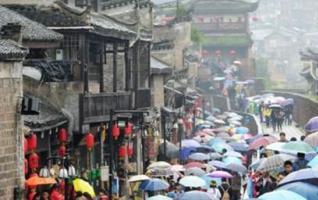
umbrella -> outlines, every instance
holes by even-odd
[[[257,139],[251,143],[250,142],[249,147],[250,151],[252,149],[257,149],[261,147],[262,146],[266,146],[272,143],[277,142],[277,138],[273,136],[264,136],[262,137]]]
[[[306,124],[304,128],[306,132],[312,133],[318,131],[318,116],[311,118]]]
[[[250,138],[245,139],[246,143],[249,144],[262,137],[264,136],[262,135],[256,135]]]
[[[259,197],[258,196],[258,200],[281,200],[285,199],[298,200],[306,200],[305,198],[298,194],[294,192],[286,190],[275,190],[275,191],[267,193],[264,194]]]
[[[315,185],[310,184],[301,182],[297,182],[293,183],[287,184],[279,188],[282,189],[294,192],[304,197],[305,199],[310,200],[317,200],[318,198],[318,187]]]
[[[152,169],[159,168],[163,169],[171,167],[172,166],[168,163],[163,161],[157,161],[159,162],[155,162],[151,164],[146,168],[148,169]]]
[[[234,151],[229,151],[225,153],[224,156],[227,157],[232,157],[243,158],[242,154],[239,153]]]
[[[217,143],[212,146],[212,147],[216,152],[223,153],[224,148],[226,151],[233,151],[233,148],[229,145],[226,143]]]
[[[248,145],[246,143],[238,142],[232,142],[227,144],[229,145],[235,150],[233,151],[244,152],[248,151]]]
[[[193,147],[195,148],[200,147],[200,143],[195,140],[191,139],[185,139],[187,140],[182,140],[181,142],[181,146],[184,147]]]
[[[257,169],[259,166],[266,158],[262,158],[260,159],[255,161],[248,167],[251,169]]]
[[[213,182],[213,180],[216,181],[218,186],[220,186],[222,182],[221,178],[214,178],[207,176],[209,175],[205,175],[201,177],[199,178],[201,178],[205,181],[207,186],[209,186],[212,180]]]
[[[208,153],[213,151],[213,148],[207,145],[202,144],[201,146],[196,148],[196,151],[199,152],[204,153]]]
[[[155,196],[149,197],[148,200],[173,200],[173,199],[166,196],[161,195],[157,195]]]
[[[241,122],[234,120],[228,120],[228,121],[230,125],[240,126],[243,124]]]
[[[128,182],[137,182],[141,181],[150,180],[150,178],[148,176],[144,175],[134,175],[136,176],[131,176],[133,177],[129,178]]]
[[[247,134],[249,131],[250,130],[246,127],[237,127],[235,130],[237,134]]]
[[[207,154],[201,153],[192,153],[194,154],[190,154],[189,159],[199,161],[209,160],[209,156]]]
[[[166,156],[169,158],[178,158],[179,156],[179,148],[174,144],[170,142],[166,141]],[[163,156],[164,152],[164,143],[163,143],[159,145],[160,154],[161,152]]]
[[[141,189],[145,191],[158,191],[165,190],[169,188],[169,184],[165,181],[157,178],[152,178],[154,179],[147,180],[146,183],[147,184],[141,185]]]
[[[224,159],[223,157],[223,162],[226,164],[234,163],[238,164],[242,164],[242,160],[236,157],[225,157]]]
[[[278,104],[273,104],[269,106],[269,108],[274,109],[282,109],[282,106]]]
[[[148,170],[147,173],[147,174],[151,174],[152,177],[170,176],[174,175],[174,173],[170,168],[170,167],[168,168],[153,168]]]
[[[317,184],[318,182],[318,170],[316,169],[309,168],[305,169],[302,169],[291,173],[282,180],[279,184],[279,186],[286,185],[284,184],[295,182],[300,182],[298,181],[304,182]]]
[[[208,193],[200,191],[189,191],[191,192],[186,192],[178,199],[181,200],[195,200],[193,199],[202,200],[211,200],[212,198]]]
[[[234,163],[230,163],[226,165],[225,169],[227,169],[231,171],[245,174],[247,172],[247,168],[241,164]]]
[[[78,178],[74,180],[73,181],[74,190],[77,192],[87,193],[90,194],[91,197],[95,197],[95,193],[93,187],[87,182],[81,179]]]
[[[226,164],[223,162],[215,160],[216,161],[210,161],[208,164],[215,167],[221,169],[219,168],[224,168],[222,169],[226,168]]]
[[[196,167],[192,167],[194,168],[190,168],[186,169],[185,174],[186,176],[190,176],[191,175],[200,177],[205,175],[206,173],[205,171],[200,168]]]
[[[208,174],[209,177],[218,178],[233,178],[233,176],[229,173],[225,171],[215,171],[213,172]]]
[[[219,159],[223,157],[220,153],[219,153],[213,152],[215,153],[209,153],[208,155],[210,159],[211,160],[215,159]]]
[[[260,163],[260,164],[257,168],[258,171],[270,171],[275,170],[282,167],[283,166],[285,161],[290,160],[295,160],[297,159],[293,156],[285,154],[278,154],[264,159],[262,163]]]
[[[206,184],[204,180],[196,176],[186,176],[182,178],[181,178],[179,182],[179,184],[183,185],[185,187],[193,187],[197,188],[201,187],[201,188],[206,186]]]
[[[36,175],[37,176],[33,176],[26,180],[26,183],[27,185],[32,187],[33,186],[44,185],[48,185],[55,184],[56,183],[55,179],[51,178],[46,178],[40,177]]]
[[[186,148],[182,148],[180,154],[180,159],[183,160],[187,160],[189,155],[194,152],[196,152],[196,148],[194,147],[188,147]]]
[[[283,146],[283,145],[287,144],[283,142],[275,142],[271,144],[270,144],[264,148],[268,149],[267,150],[277,151],[281,151]]]
[[[286,143],[282,146],[282,150],[281,151],[285,153],[291,153],[295,154],[300,153],[306,154],[315,152],[315,150],[308,144],[302,141],[294,141]]]
[[[314,148],[316,148],[318,145],[318,132],[314,132],[316,133],[313,133],[307,136],[304,141],[305,142]]]
[[[188,163],[184,166],[186,169],[189,168],[197,167],[200,168],[204,167],[202,163],[198,162],[192,162]]]
[[[216,137],[216,138],[210,140],[208,143],[209,146],[213,146],[214,144],[221,143],[226,143],[224,139]]]
[[[221,124],[222,125],[226,124],[226,122],[224,120],[220,119],[215,119],[213,122],[217,124]]]
[[[308,166],[314,168],[312,167],[317,167],[318,165],[318,156],[316,156],[306,165]]]
[[[185,167],[183,165],[175,164],[177,165],[173,165],[170,167],[170,171],[171,170],[175,172],[181,172],[185,171]]]
[[[289,98],[285,100],[280,103],[282,106],[287,106],[295,104],[294,103],[294,99],[290,98]]]

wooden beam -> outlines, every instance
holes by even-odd
[[[113,92],[117,92],[117,49],[118,45],[117,42],[114,42],[113,45],[113,51],[114,49],[113,56]]]
[[[100,60],[100,72],[99,77],[100,75],[99,79],[100,77],[100,93],[104,92],[104,60],[105,54],[104,47],[104,43],[102,43],[100,47],[100,58],[99,56]]]
[[[129,54],[129,44],[128,41],[125,45],[125,56],[124,54],[125,58],[125,90],[128,91],[129,89],[130,82],[131,78],[130,75],[131,77],[130,73],[131,69],[130,70],[131,65],[130,67],[129,57],[128,52]]]

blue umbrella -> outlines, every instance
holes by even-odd
[[[217,168],[222,169],[226,168],[226,164],[225,163],[220,161],[215,160],[213,161],[208,162],[208,164]]]
[[[303,169],[293,172],[284,178],[279,184],[279,186],[286,185],[284,184],[295,182],[300,182],[298,181],[304,182],[316,184],[318,184],[318,171],[317,169],[307,168],[308,169]]]
[[[183,160],[187,160],[189,156],[191,153],[196,152],[196,148],[192,147],[187,147],[189,148],[182,148],[180,154],[180,159]]]
[[[314,167],[318,166],[318,156],[316,156],[306,165],[313,168]]]
[[[281,189],[288,190],[297,193],[302,196],[306,198],[308,200],[318,200],[318,187],[314,185],[306,183],[301,182],[297,182],[293,183],[287,184],[279,188]]]
[[[213,139],[209,141],[208,140],[208,145],[211,146],[215,145],[213,144],[222,143],[226,143],[226,141],[224,139],[217,137]]]
[[[216,152],[223,153],[224,149],[227,151],[233,151],[233,148],[229,145],[226,143],[217,143],[212,146],[212,147]]]
[[[180,196],[179,200],[195,200],[193,199],[202,200],[211,200],[212,197],[207,193],[206,192],[196,191],[189,191],[191,192],[187,192]]]
[[[318,131],[318,116],[311,118],[307,123],[304,128],[306,131],[307,132],[313,133],[314,132]]]
[[[235,129],[237,134],[247,134],[249,131],[250,130],[246,127],[239,127]]]
[[[242,164],[242,160],[236,157],[225,157],[223,160],[224,163],[227,164],[233,163],[238,164]]]
[[[306,200],[305,198],[298,194],[297,193],[286,190],[275,190],[275,191],[267,193],[264,194],[259,197],[258,196],[258,200],[283,200],[287,199],[294,200]]]
[[[200,144],[200,143],[195,140],[191,139],[185,139],[187,140],[182,140],[181,142],[181,146],[184,147],[194,147],[194,148],[202,146]]]
[[[242,152],[247,152],[248,150],[248,145],[246,143],[236,142],[230,142],[232,143],[228,143],[235,151]]]
[[[209,156],[207,154],[201,153],[193,153],[189,155],[189,159],[199,161],[209,160]]]
[[[142,190],[149,191],[156,191],[165,190],[169,188],[169,184],[165,181],[157,178],[153,178],[155,179],[148,180],[146,184],[141,184],[140,187]]]
[[[211,182],[212,181],[216,181],[217,185],[220,186],[222,182],[222,179],[220,178],[214,178],[207,176],[209,175],[206,175],[199,177],[204,180],[206,182],[207,186],[209,186]]]

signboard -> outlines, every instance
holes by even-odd
[[[109,166],[102,166],[101,168],[100,166],[101,180],[102,181],[109,181]]]
[[[119,178],[118,177],[114,177],[112,185],[112,193],[115,194],[119,194]]]

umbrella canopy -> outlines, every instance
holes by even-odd
[[[312,168],[317,167],[318,165],[318,156],[316,156],[309,162],[308,162],[307,166],[311,167]]]
[[[208,193],[199,191],[189,191],[191,192],[186,192],[178,199],[181,200],[195,200],[193,199],[202,200],[211,200],[212,198]]]
[[[240,142],[230,142],[232,143],[227,143],[235,150],[233,151],[244,152],[248,151],[248,145],[246,143]]]
[[[288,183],[297,182],[302,181],[300,182],[314,183],[318,184],[318,171],[317,169],[307,168],[308,169],[303,169],[293,172],[284,178],[279,184],[280,186],[284,185]]]
[[[87,182],[81,179],[78,178],[74,180],[73,181],[74,190],[77,192],[87,193],[90,194],[91,197],[95,197],[95,193],[93,187]]]
[[[188,140],[182,140],[181,142],[181,146],[184,147],[194,147],[195,148],[200,147],[200,143],[195,140],[191,139],[186,139]]]
[[[255,136],[245,139],[246,143],[249,144],[262,137],[264,136],[262,135],[255,135]]]
[[[206,153],[213,152],[213,148],[207,145],[203,144],[201,144],[201,146],[196,148],[196,152]]]
[[[220,153],[212,152],[214,153],[209,153],[208,155],[211,161],[212,160],[219,159],[223,157]]]
[[[203,163],[197,162],[192,162],[188,163],[183,167],[187,168],[185,169],[190,168],[196,167],[200,168],[204,167]]]
[[[224,150],[229,151],[233,151],[233,148],[229,145],[226,143],[215,143],[215,145],[214,143],[212,147],[216,152],[221,153],[223,153]]]
[[[194,168],[189,168],[185,170],[185,174],[186,176],[190,176],[191,175],[200,177],[205,175],[206,173],[205,171],[200,168],[196,167],[192,167]]]
[[[209,156],[207,154],[201,153],[192,153],[194,154],[190,154],[189,159],[199,161],[209,160]]]
[[[257,169],[259,166],[266,158],[263,158],[259,159],[253,162],[249,167],[251,169]]]
[[[155,196],[149,197],[148,200],[173,200],[173,199],[166,196],[161,195],[157,195]]]
[[[169,188],[169,184],[166,181],[156,178],[148,180],[147,180],[145,185],[144,185],[140,188],[145,191],[158,191],[165,190]]]
[[[183,185],[185,187],[192,187],[199,188],[206,187],[206,184],[204,180],[203,179],[196,176],[186,176],[182,178],[181,178],[179,182],[179,184]]]
[[[216,161],[210,161],[208,164],[217,168],[222,169],[222,168],[225,169],[226,168],[226,164],[223,162],[215,160]]]
[[[261,147],[262,146],[266,146],[272,143],[277,142],[277,138],[274,136],[264,136],[262,137],[257,139],[251,143],[250,142],[249,147],[250,151],[252,149],[257,149]]]
[[[235,130],[236,133],[239,134],[247,134],[249,131],[250,130],[246,127],[237,127]]]
[[[294,99],[290,98],[289,98],[285,100],[280,103],[282,106],[287,106],[295,104],[294,103]]]
[[[307,123],[304,128],[306,132],[312,133],[318,131],[318,116],[311,118]]]
[[[283,166],[285,161],[290,160],[295,160],[297,159],[293,156],[285,154],[278,154],[264,159],[262,163],[260,163],[260,164],[257,168],[258,171],[268,171],[275,170],[282,167]]]
[[[185,148],[182,148],[180,154],[180,159],[183,160],[187,160],[189,155],[192,153],[197,151],[195,147],[189,147]]]
[[[247,169],[244,165],[235,163],[231,163],[227,164],[225,168],[231,171],[240,173],[245,174],[247,171]]]
[[[41,185],[49,185],[54,184],[56,183],[55,179],[51,178],[46,178],[40,177],[36,175],[37,176],[33,176],[26,180],[26,184],[31,187]]]
[[[273,104],[269,106],[269,108],[274,109],[282,109],[282,106],[278,104]]]
[[[212,180],[213,182],[213,180],[216,181],[218,186],[220,186],[222,182],[222,179],[220,178],[214,178],[207,176],[209,175],[205,175],[201,177],[199,178],[201,178],[205,181],[207,186],[209,186]]]
[[[298,194],[294,192],[286,190],[275,190],[275,191],[267,193],[264,194],[259,197],[258,196],[258,200],[281,200],[285,199],[300,200],[306,200],[305,198]]]
[[[270,144],[264,148],[268,149],[267,150],[277,151],[281,151],[283,147],[286,143],[282,142],[275,142],[271,144]]]
[[[172,166],[168,163],[163,161],[157,161],[159,162],[155,162],[151,164],[146,168],[149,169],[153,169],[160,168],[158,169],[162,168],[161,169],[169,168]]]
[[[318,198],[318,187],[315,185],[310,184],[301,182],[297,182],[293,183],[287,184],[279,188],[282,189],[294,192],[304,197],[305,199],[310,200],[317,200]]]
[[[179,148],[174,144],[170,142],[166,141],[166,155],[167,157],[172,159],[174,158],[178,158],[179,156]],[[161,154],[164,154],[164,143],[161,143],[159,147],[159,150]]]
[[[224,154],[225,157],[232,157],[243,158],[242,154],[239,153],[234,151],[230,151]]]
[[[185,167],[182,165],[177,164],[172,166],[171,165],[170,170],[171,170],[175,172],[184,172],[185,171]]]
[[[311,146],[311,147],[316,148],[318,145],[318,132],[314,132],[316,133],[313,133],[307,136],[304,141],[305,142]]]
[[[234,163],[238,164],[242,164],[242,160],[236,157],[225,157],[224,159],[223,157],[223,162],[226,164]]]
[[[226,143],[226,141],[224,139],[216,137],[217,138],[211,139],[212,140],[208,141],[208,145],[211,146],[212,146],[218,143]]]
[[[215,171],[213,172],[208,174],[209,177],[216,178],[233,178],[233,176],[229,173],[225,171]]]
[[[281,151],[285,153],[291,153],[295,154],[300,153],[306,154],[315,152],[315,150],[308,144],[302,141],[294,141],[286,143],[282,146],[282,150]]]
[[[150,180],[150,178],[148,176],[144,175],[134,175],[136,176],[131,176],[133,177],[129,178],[128,182],[137,182],[141,181]]]

